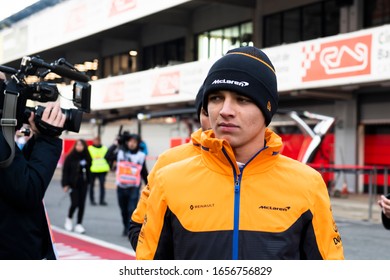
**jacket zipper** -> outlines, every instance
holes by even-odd
[[[235,165],[231,160],[224,149],[223,148],[223,152],[225,156],[228,160],[231,165],[234,176],[234,206],[233,229],[232,250],[232,259],[234,260],[238,260],[239,237],[239,226],[240,206],[240,193],[241,181],[243,169],[243,167],[240,167],[240,173],[241,174],[237,175],[235,167]]]
[[[239,252],[238,253],[239,247],[239,227],[240,205],[240,199],[241,183],[244,167],[256,157],[261,151],[265,150],[269,146],[264,145],[264,147],[260,150],[243,166],[239,166],[240,173],[241,174],[237,175],[235,165],[229,157],[226,152],[225,148],[222,149],[223,153],[228,160],[231,165],[233,171],[234,177],[234,214],[233,229],[232,252],[232,260],[238,260]]]
[[[235,180],[234,193],[235,191],[234,198],[234,218],[233,239],[233,250],[232,255],[233,253],[232,259],[234,260],[238,260],[239,237],[239,226],[240,206],[240,198],[241,180],[243,171],[243,167],[239,167],[240,171],[240,175],[236,175],[234,176],[238,178]]]

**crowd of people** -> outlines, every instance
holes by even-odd
[[[95,137],[89,146],[85,139],[77,139],[64,161],[61,180],[63,191],[69,193],[70,205],[66,214],[64,228],[81,234],[86,232],[83,220],[88,193],[91,206],[106,206],[105,185],[108,172],[114,172],[118,206],[123,227],[123,235],[128,237],[131,246],[136,252],[136,259],[344,259],[344,250],[342,240],[332,213],[328,190],[320,173],[300,162],[284,156],[280,153],[283,143],[281,138],[268,127],[278,109],[277,77],[272,62],[262,50],[254,47],[240,47],[229,51],[212,65],[196,96],[195,105],[201,128],[191,134],[191,142],[167,150],[161,154],[149,174],[146,164],[147,148],[139,135],[126,132],[121,134],[110,147],[103,146],[100,137]],[[42,134],[35,126],[32,112],[29,121],[33,134],[27,142],[17,149],[13,163],[7,168],[0,168],[2,183],[0,190],[0,208],[4,214],[1,223],[8,225],[0,233],[0,259],[56,259],[42,201],[60,157],[62,142],[59,138]],[[55,127],[62,127],[65,121],[58,103],[48,103],[42,120]],[[390,230],[390,196],[382,195],[378,203],[382,210],[382,219],[384,227]],[[9,153],[4,136],[0,129],[0,161]],[[94,186],[97,178],[99,183],[99,198],[95,199]],[[37,160],[37,154],[45,156],[45,161]],[[74,224],[73,218],[77,210],[77,216]]]

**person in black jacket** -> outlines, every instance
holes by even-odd
[[[82,224],[84,213],[86,197],[88,188],[88,184],[90,180],[90,175],[91,157],[88,151],[88,146],[85,140],[79,138],[75,143],[72,149],[66,157],[64,162],[61,182],[64,192],[70,192],[71,205],[70,205],[64,226],[66,230],[71,231],[73,230],[73,221],[72,221],[74,212],[78,209],[77,222],[76,226],[74,227],[74,231],[78,233],[84,233],[85,229]]]
[[[34,124],[34,115],[32,111],[29,122],[33,135],[23,148],[23,152],[15,145],[15,155],[11,164],[0,169],[0,259],[16,260],[21,259],[26,260],[57,259],[51,238],[50,231],[43,200],[46,191],[52,178],[62,151],[62,140],[57,137],[42,135]],[[59,103],[48,102],[42,116],[42,121],[56,127],[63,127],[66,117],[62,112]],[[7,159],[11,150],[3,135],[2,129],[0,129],[0,161]]]
[[[381,207],[382,211],[381,215],[382,221],[383,226],[387,229],[390,230],[390,193],[385,196],[386,195],[381,195],[380,199],[378,201],[378,205]]]

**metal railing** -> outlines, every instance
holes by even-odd
[[[388,186],[389,166],[367,166],[345,165],[336,165],[314,164],[307,164],[312,167],[318,171],[322,174],[329,173],[333,173],[336,175],[348,173],[352,173],[357,176],[363,174],[368,175],[368,188],[367,192],[369,197],[368,202],[368,220],[371,221],[372,217],[373,210],[373,206],[375,203],[375,198],[378,194],[378,175],[383,174],[384,179],[383,182],[383,193],[386,194],[388,193]]]

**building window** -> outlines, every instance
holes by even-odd
[[[317,3],[315,4],[302,7],[302,35],[301,37],[303,41],[312,39],[322,37],[323,34],[322,29],[323,28],[322,21],[322,3]]]
[[[364,3],[364,27],[369,27],[378,26],[389,23],[390,21],[390,0],[365,0]]]
[[[160,66],[172,65],[185,62],[185,39],[183,38],[174,40],[146,47],[143,49],[142,58],[142,66],[143,70],[145,70]]]
[[[264,32],[265,42],[267,42],[267,46],[276,45],[277,45],[281,43],[283,39],[282,32],[282,14],[275,14],[267,17],[264,24],[265,34]]]
[[[326,1],[322,1],[314,4],[307,5],[292,9],[269,15],[264,17],[264,36],[263,41],[264,47],[268,47],[287,43],[291,43],[334,35],[339,33],[339,28],[340,12],[335,0],[330,0]]]
[[[127,74],[135,71],[134,67],[133,63],[134,63],[133,59],[129,53],[123,53],[121,54],[117,54],[105,57],[103,61],[103,76],[106,77]]]
[[[201,34],[198,34],[196,39],[197,45],[196,47],[197,51],[195,60],[201,60],[213,58],[222,56],[229,50],[237,47],[244,46],[253,45],[252,38],[253,30],[253,26],[252,22],[247,22],[242,24],[241,24],[220,29],[212,30],[207,31]]]
[[[336,1],[328,1],[324,2],[324,12],[323,16],[324,20],[324,29],[323,29],[325,36],[331,36],[340,33],[340,12],[339,7],[336,3]]]
[[[300,40],[301,26],[300,21],[301,17],[299,9],[292,9],[294,10],[287,11],[283,14],[283,18],[282,25],[279,29],[283,31],[282,33],[280,31],[280,35],[277,41],[272,44],[274,45],[279,44],[282,40],[282,34],[285,34],[284,35],[284,42],[287,43],[291,43],[296,42]],[[282,13],[278,15],[282,16]]]

